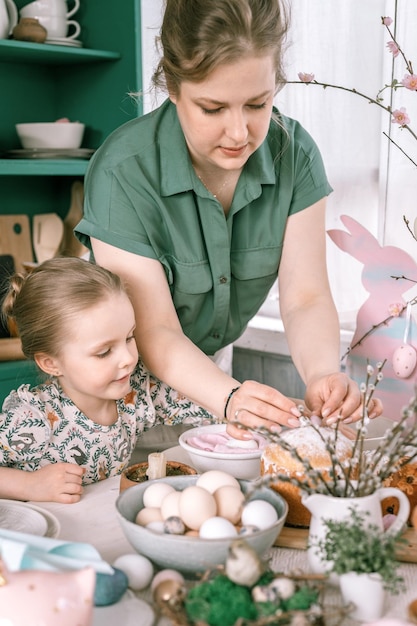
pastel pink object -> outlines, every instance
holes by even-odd
[[[226,433],[216,433],[212,434],[204,434],[187,438],[187,444],[196,448],[208,451],[220,453],[235,454],[253,454],[254,450],[263,448],[266,444],[266,440],[255,433],[252,434],[253,439],[256,443],[256,447],[249,448],[239,447],[233,447],[227,444],[232,438]]]
[[[417,264],[407,252],[395,246],[381,246],[376,238],[369,231],[353,218],[344,215],[340,218],[347,230],[330,229],[327,234],[339,248],[363,264],[362,283],[369,295],[357,313],[356,326],[351,345],[353,346],[362,338],[361,344],[353,348],[346,360],[346,369],[350,376],[360,384],[366,380],[367,358],[372,366],[379,362],[387,361],[382,371],[384,379],[378,384],[376,395],[382,400],[384,407],[383,415],[393,420],[399,420],[403,408],[410,400],[414,393],[416,378],[415,372],[405,378],[405,366],[403,360],[396,374],[393,367],[393,357],[397,350],[404,342],[404,333],[406,325],[406,309],[398,317],[394,317],[386,324],[380,325],[382,321],[390,316],[391,307],[396,303],[406,304],[403,294],[411,288],[417,280]],[[408,343],[417,350],[417,326],[412,318]],[[372,332],[364,337],[374,326],[379,326]]]
[[[96,578],[95,571],[90,567],[79,570],[66,572],[49,572],[34,570],[28,570],[9,572],[0,559],[0,622],[14,626],[91,626],[93,618],[94,594]]]

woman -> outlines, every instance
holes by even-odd
[[[85,215],[75,231],[82,242],[91,248],[96,262],[121,275],[128,282],[140,328],[136,336],[140,355],[152,373],[217,415],[249,425],[261,425],[279,430],[280,425],[298,426],[300,413],[296,403],[271,387],[251,381],[240,384],[208,358],[238,338],[261,305],[278,275],[281,313],[293,361],[306,385],[305,401],[308,409],[329,423],[341,417],[350,422],[360,416],[360,393],[356,384],[339,371],[339,325],[328,283],[325,254],[325,197],[331,191],[317,146],[299,124],[273,110],[273,97],[283,84],[282,51],[288,26],[279,0],[167,0],[161,32],[162,57],[154,76],[155,85],[166,84],[169,98],[159,109],[116,130],[93,157],[86,179]],[[370,405],[370,417],[382,412],[377,400]],[[251,436],[229,425],[230,435]]]

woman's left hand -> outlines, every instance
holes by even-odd
[[[330,425],[341,419],[346,423],[350,423],[361,419],[363,409],[362,402],[362,396],[357,383],[343,373],[337,372],[316,379],[309,383],[306,390],[305,401],[312,414],[317,415],[323,419],[323,424]],[[368,416],[372,419],[381,415],[383,408],[381,401],[377,398],[372,398],[367,406]]]

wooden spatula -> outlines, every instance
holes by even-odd
[[[33,246],[35,253],[37,262],[40,263],[52,258],[56,255],[62,239],[64,230],[64,226],[60,217],[55,213],[47,213],[33,216]]]

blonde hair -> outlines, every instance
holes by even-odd
[[[34,360],[35,355],[42,352],[55,357],[59,355],[62,346],[66,344],[71,329],[77,322],[78,316],[90,308],[115,294],[126,293],[120,277],[101,267],[82,259],[73,257],[59,257],[44,262],[27,275],[17,273],[10,277],[8,287],[2,305],[2,315],[15,322],[22,345],[23,352],[28,359]]]
[[[275,63],[277,92],[285,82],[285,75],[283,67],[283,50],[288,28],[288,11],[281,0],[167,0],[159,40],[162,56],[153,77],[153,86],[165,88],[174,95],[178,95],[182,81],[201,82],[219,65],[236,61],[244,56],[272,54]]]

